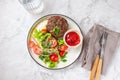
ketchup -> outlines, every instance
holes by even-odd
[[[72,31],[68,33],[67,33],[65,37],[65,40],[67,44],[71,46],[75,46],[80,43],[80,37],[76,32]]]

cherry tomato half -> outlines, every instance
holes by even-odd
[[[51,38],[51,42],[52,42],[51,48],[55,47],[56,45],[57,47],[57,40],[55,38]]]
[[[31,48],[36,44],[34,42],[30,40],[28,43],[28,47]]]
[[[58,60],[58,55],[57,54],[53,54],[50,56],[50,60],[54,62],[57,62]]]
[[[42,33],[46,33],[47,31],[47,29],[42,29],[42,31],[41,29]]]
[[[65,51],[62,51],[59,53],[62,58],[65,54]]]
[[[61,45],[59,48],[60,51],[64,51],[68,49],[68,46],[64,45]]]
[[[34,53],[38,55],[40,55],[41,54],[40,47],[37,45],[36,44],[33,48]]]

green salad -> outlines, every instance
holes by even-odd
[[[28,42],[28,45],[30,49],[34,52],[34,54],[38,55],[38,58],[43,61],[48,68],[53,68],[57,67],[57,65],[61,62],[67,62],[67,56],[66,58],[68,46],[65,45],[62,37],[57,39],[51,35],[52,34],[46,31],[48,30],[44,29],[40,30],[34,29],[34,30],[31,35],[31,37]],[[56,27],[54,30],[56,34],[59,32],[59,31]]]

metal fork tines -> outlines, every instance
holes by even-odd
[[[100,53],[100,57],[103,58],[103,55],[105,51],[105,47],[108,34],[109,33],[104,32],[102,35],[101,42],[100,43],[101,49]]]

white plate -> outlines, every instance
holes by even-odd
[[[28,41],[30,38],[31,34],[33,30],[37,27],[38,30],[39,28],[39,30],[43,28],[43,26],[47,24],[48,18],[52,16],[60,16],[66,19],[69,25],[69,29],[67,30],[72,29],[74,29],[78,31],[80,34],[81,32],[81,36],[82,34],[80,28],[77,23],[70,18],[66,16],[59,14],[49,14],[51,15],[47,15],[41,18],[35,22],[29,32],[28,37]],[[66,56],[67,62],[62,62],[58,63],[57,67],[51,69],[60,69],[68,66],[75,62],[78,58],[81,52],[83,43],[82,45],[81,43],[81,45],[76,48],[69,48],[68,50],[68,54]],[[46,64],[38,58],[38,55],[34,54],[28,47],[28,50],[31,56],[35,61],[36,62],[40,65],[46,68],[50,69],[52,68],[48,68]]]

